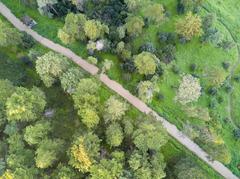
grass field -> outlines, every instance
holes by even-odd
[[[232,161],[228,166],[236,175],[240,176],[240,172],[238,168],[240,157],[239,151],[240,143],[234,139],[233,132],[233,127],[230,122],[226,121],[229,116],[227,108],[228,104],[228,95],[224,88],[220,88],[218,93],[217,98],[221,98],[223,102],[217,105],[215,109],[211,109],[210,112],[214,117],[211,123],[205,124],[201,121],[189,118],[183,110],[181,105],[175,102],[174,98],[176,94],[176,88],[179,84],[181,76],[172,72],[172,66],[174,65],[178,67],[181,74],[193,73],[190,69],[191,64],[196,64],[197,68],[194,74],[200,77],[202,86],[205,90],[198,102],[193,104],[194,106],[207,107],[211,101],[211,97],[207,94],[207,90],[211,85],[206,73],[210,69],[215,68],[220,69],[227,79],[231,71],[222,69],[222,62],[228,62],[230,65],[229,69],[233,68],[238,60],[238,53],[236,45],[229,51],[225,51],[210,44],[203,44],[198,41],[200,40],[196,38],[184,45],[177,43],[176,48],[176,59],[172,64],[168,65],[162,64],[164,70],[164,74],[159,80],[160,93],[164,96],[164,100],[160,100],[155,97],[150,106],[160,114],[181,129],[186,121],[190,121],[190,123],[201,125],[206,125],[215,129],[218,134],[223,138],[224,142],[230,151],[232,156]],[[238,17],[240,4],[237,0],[231,0],[227,1],[223,0],[208,0],[203,6],[207,9],[202,9],[201,13],[202,17],[210,11],[216,13],[218,20],[215,25],[221,33],[224,38],[234,41],[240,42],[240,22],[235,18]],[[19,18],[25,14],[29,15],[39,23],[34,29],[42,35],[54,41],[63,45],[57,37],[57,30],[64,25],[64,19],[50,19],[41,15],[34,9],[27,8],[20,4],[15,0],[2,0]],[[170,12],[170,16],[166,21],[159,25],[151,25],[137,38],[130,43],[134,47],[132,52],[136,53],[139,47],[146,42],[152,42],[157,49],[161,47],[156,37],[158,32],[175,32],[175,23],[179,17],[176,12],[176,0],[154,0],[165,5],[166,9]],[[108,74],[111,78],[119,82],[133,93],[136,94],[136,84],[144,78],[135,72],[127,82],[124,78],[124,72],[119,68],[121,63],[117,56],[110,54],[103,53],[98,55],[102,59],[107,59],[112,60],[114,64]],[[240,113],[237,107],[240,105],[240,88],[239,83],[234,82],[233,99],[232,103],[234,120],[240,126]],[[67,46],[80,56],[85,57],[87,56],[86,48],[84,44],[77,42]],[[216,129],[214,122],[222,126]],[[108,96],[104,92],[101,96]],[[240,68],[235,73],[240,73]]]

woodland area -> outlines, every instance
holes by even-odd
[[[224,163],[235,175],[240,176],[240,114],[237,108],[240,100],[240,68],[239,64],[240,56],[238,45],[240,38],[237,30],[240,24],[229,17],[230,12],[233,17],[237,16],[240,5],[233,0],[228,1],[200,0],[97,0],[2,0],[18,18],[28,15],[38,23],[33,29],[45,37],[69,48],[92,64],[97,66],[112,79],[120,83],[127,89],[176,126],[207,152],[214,159]],[[218,174],[169,136],[161,124],[152,117],[142,114],[121,98],[101,84],[98,79],[91,76],[63,56],[44,48],[27,34],[18,31],[0,16],[0,130],[1,134],[0,151],[0,178],[6,179],[56,178],[64,179],[87,178],[100,179],[131,178],[144,179],[177,178],[181,179],[194,178],[222,178]]]

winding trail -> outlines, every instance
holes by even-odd
[[[228,179],[237,179],[238,177],[234,175],[231,171],[220,162],[216,161],[209,160],[211,157],[196,144],[179,130],[178,130],[176,126],[170,123],[165,119],[161,117],[154,111],[143,102],[139,99],[131,94],[128,90],[124,89],[120,84],[115,81],[111,80],[107,75],[103,74],[98,75],[99,69],[95,65],[90,64],[70,50],[43,37],[34,31],[28,28],[17,18],[11,12],[4,4],[0,2],[0,13],[18,29],[21,31],[24,31],[33,37],[37,41],[46,47],[67,57],[77,64],[92,75],[98,77],[100,81],[121,96],[127,101],[134,106],[140,111],[147,114],[152,114],[157,120],[161,122],[166,129],[169,134],[197,156],[204,161],[210,166],[217,172],[224,177]]]

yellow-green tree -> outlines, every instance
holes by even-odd
[[[54,82],[66,71],[69,66],[69,63],[67,59],[63,56],[57,53],[51,51],[47,53],[40,57],[38,57],[38,59],[36,62],[36,70],[39,75],[41,79],[47,87],[51,87]]]
[[[46,105],[46,102],[44,93],[39,89],[35,87],[30,90],[27,89],[22,87],[18,87],[14,93],[7,100],[6,105],[6,109],[7,119],[10,121],[32,121],[37,119],[38,117],[43,111]]]
[[[96,160],[99,156],[100,144],[100,139],[95,135],[91,133],[90,133],[85,134],[85,135],[77,137],[75,141],[74,139],[72,146],[70,147],[69,154],[70,157],[69,164],[83,173],[85,173],[89,171],[91,167],[96,161]]]
[[[163,5],[162,5],[158,3],[152,3],[148,5],[144,10],[144,16],[149,19],[149,20],[154,22],[157,23],[158,23],[164,20],[164,10]]]
[[[127,21],[125,25],[126,27],[127,33],[130,35],[138,35],[142,33],[143,25],[144,27],[144,22],[142,18],[137,16],[131,16],[127,18]]]
[[[95,20],[89,20],[85,23],[84,27],[85,35],[91,40],[98,40],[96,39],[101,38],[105,35],[103,34],[108,34],[109,32],[109,30],[107,26],[103,24],[99,21]]]
[[[157,64],[156,64],[159,60],[155,55],[149,52],[143,52],[139,54],[140,55],[135,56],[134,61],[136,67],[139,73],[145,75],[154,74],[156,70],[157,66]]]
[[[197,15],[194,14],[190,12],[185,16],[185,18],[178,20],[178,22],[176,24],[176,32],[180,35],[181,35],[187,39],[187,40],[191,40],[194,36],[200,36],[202,33],[202,22],[201,18]]]
[[[87,20],[87,19],[84,14],[78,13],[80,14],[76,14],[70,13],[66,16],[65,21],[65,23],[63,28],[58,30],[58,36],[63,43],[68,44],[73,42],[76,40],[85,40],[86,38],[84,30],[84,26]]]
[[[22,36],[20,32],[18,32],[15,28],[9,27],[9,25],[5,23],[1,20],[0,21],[0,46],[4,47],[11,46],[15,46],[21,43],[22,39],[21,41],[21,36]]]

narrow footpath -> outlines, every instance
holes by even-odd
[[[238,177],[234,175],[231,171],[220,162],[215,160],[213,161],[209,160],[211,157],[196,144],[179,130],[178,130],[176,126],[170,123],[165,119],[161,117],[154,111],[150,108],[143,102],[139,99],[131,94],[128,90],[124,89],[120,84],[115,81],[111,80],[108,76],[104,74],[100,74],[99,80],[107,86],[112,90],[121,96],[127,101],[134,106],[139,110],[144,113],[148,114],[152,114],[156,119],[161,122],[166,129],[169,134],[197,156],[204,161],[217,172],[224,177],[228,179],[237,179]],[[43,37],[34,31],[25,26],[1,1],[0,3],[0,13],[18,29],[21,31],[24,31],[33,37],[33,38],[44,46],[69,58],[70,59],[92,75],[98,77],[98,73],[100,70],[95,66],[89,63],[77,55],[69,49],[64,47],[49,40]]]

